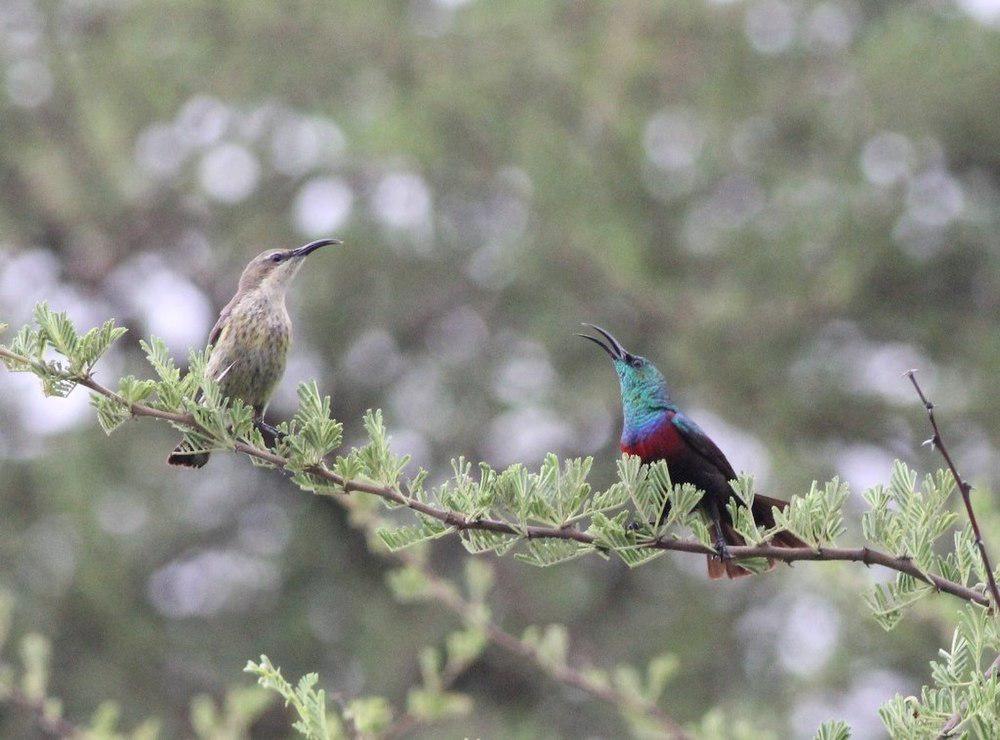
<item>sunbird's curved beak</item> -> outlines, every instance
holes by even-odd
[[[291,251],[291,256],[296,257],[304,257],[322,247],[330,245],[341,245],[342,241],[335,239],[320,239],[307,244]]]
[[[606,339],[608,343],[606,344],[599,339],[589,335],[580,333],[576,335],[594,343],[610,355],[613,360],[624,360],[628,354],[619,341],[605,329],[595,325],[583,323],[583,325],[596,331]]]

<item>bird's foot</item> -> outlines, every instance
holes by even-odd
[[[260,431],[264,439],[266,445],[271,449],[279,439],[283,436],[277,428],[261,419],[257,419],[254,423],[256,428]]]
[[[635,532],[643,529],[643,525],[637,520],[631,517],[625,524],[626,531]],[[648,526],[654,528],[657,526],[657,522],[652,520],[648,522]]]
[[[727,543],[721,539],[716,541],[715,546],[718,557],[723,561],[728,561],[732,559],[732,555],[729,551]]]

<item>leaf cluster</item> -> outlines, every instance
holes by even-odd
[[[917,473],[898,461],[893,465],[888,486],[877,485],[864,493],[870,509],[862,514],[862,530],[866,540],[894,555],[911,560],[924,573],[935,574],[964,585],[979,583],[985,580],[985,573],[969,527],[953,530],[958,516],[947,508],[949,496],[954,490],[954,480],[943,471],[925,476],[922,487],[917,487]],[[908,574],[897,573],[892,581],[877,585],[865,598],[882,628],[890,629],[898,623],[904,610],[935,590],[932,586]],[[943,552],[940,546],[948,532],[952,532],[952,549]]]
[[[359,447],[341,451],[342,425],[331,416],[331,404],[312,380],[299,386],[299,407],[292,419],[280,425],[274,453],[253,457],[256,464],[282,463],[300,489],[322,494],[349,493],[363,482],[393,491],[377,499],[388,509],[410,509],[412,524],[381,519],[374,531],[380,545],[397,552],[455,532],[469,553],[503,555],[515,550],[520,561],[545,568],[589,554],[617,558],[634,568],[665,554],[657,544],[687,535],[709,549],[712,541],[699,505],[702,493],[692,486],[673,484],[665,463],[643,464],[637,457],[623,456],[617,463],[617,478],[607,489],[594,491],[588,480],[592,458],[563,460],[550,453],[535,472],[518,463],[501,470],[459,458],[452,463],[452,476],[430,488],[424,469],[408,477],[409,457],[395,455],[381,411],[368,411],[362,420],[368,441]],[[944,471],[926,476],[918,487],[916,473],[897,461],[887,484],[865,491],[861,526],[865,541],[911,564],[921,572],[979,589],[986,576],[969,527],[956,528],[957,515],[948,506],[955,484]],[[109,434],[140,409],[154,411],[181,430],[192,451],[265,446],[250,409],[238,399],[223,398],[217,379],[207,375],[208,353],[191,352],[186,372],[177,367],[162,341],[153,339],[142,344],[154,378],[123,377],[116,392],[95,392],[91,398],[102,426]],[[915,697],[893,699],[881,713],[892,735],[941,719],[962,708],[967,726],[977,732],[995,730],[998,712],[996,678],[982,678],[984,653],[998,650],[995,624],[978,607],[968,606],[962,617],[951,648],[933,668],[934,685]],[[8,370],[36,374],[46,394],[64,396],[89,378],[95,364],[125,331],[110,321],[81,335],[65,315],[38,305],[33,326],[23,328],[0,353]],[[786,510],[774,509],[774,528],[759,527],[751,511],[756,494],[752,478],[743,476],[732,482],[734,496],[727,507],[734,527],[749,546],[766,544],[778,530],[788,530],[818,551],[836,546],[846,530],[843,510],[851,492],[837,478],[792,498]],[[479,595],[472,598],[472,614],[480,616],[447,640],[444,651],[429,648],[421,655],[422,686],[411,691],[407,712],[423,720],[467,711],[468,699],[446,689],[446,679],[476,657],[485,643],[481,627],[489,612],[482,598],[490,578],[480,575]],[[264,657],[260,663],[247,665],[265,687],[278,692],[298,712],[297,729],[311,737],[334,737],[348,722],[362,732],[377,732],[392,719],[387,703],[375,697],[357,700],[331,716],[313,673],[292,687]],[[892,582],[876,585],[866,597],[877,621],[887,630],[895,626],[906,609],[934,591],[932,586],[909,573],[897,573]],[[617,685],[645,707],[662,693],[668,662],[652,662],[644,680],[634,669],[588,673],[598,685]],[[564,627],[530,627],[522,638],[545,667],[556,673],[566,666],[566,637]],[[418,569],[396,571],[389,583],[400,599],[426,599],[431,591]],[[43,662],[37,642],[27,641],[25,650],[25,690],[38,694],[43,687],[36,667]],[[821,737],[842,737],[845,729],[837,723],[821,727]],[[533,531],[585,533],[588,537],[534,536]],[[212,713],[202,703],[195,726],[208,726]],[[740,561],[750,569],[764,568],[765,559]]]

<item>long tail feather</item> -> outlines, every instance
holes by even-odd
[[[732,579],[753,575],[753,573],[739,565],[738,562],[731,560],[720,560],[719,556],[709,555],[707,557],[708,575],[710,579],[715,580],[725,577]]]
[[[773,512],[774,508],[784,509],[788,506],[788,502],[780,499],[759,495],[755,495],[753,503],[753,513],[755,521],[760,525],[767,527],[775,527]],[[771,544],[778,547],[794,548],[803,547],[808,547],[807,543],[787,531],[783,531],[774,535],[771,540]]]
[[[758,495],[754,497],[753,510],[754,519],[758,524],[769,528],[775,526],[773,508],[783,509],[788,506],[788,502],[770,497]],[[716,556],[707,556],[709,577],[714,580],[727,577],[731,579],[752,575],[750,571],[742,567],[735,561],[722,561]],[[769,542],[776,547],[795,548],[809,546],[790,532],[783,531],[775,534]],[[744,540],[727,521],[723,521],[723,533],[726,543],[733,546],[741,546],[745,544]],[[774,560],[769,559],[769,571],[777,565]],[[711,528],[714,538],[714,524]]]

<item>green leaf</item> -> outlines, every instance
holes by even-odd
[[[878,624],[888,631],[894,628],[902,617],[903,610],[933,592],[932,586],[907,574],[897,573],[893,582],[877,585],[864,597]]]
[[[71,369],[75,372],[89,373],[97,362],[101,359],[113,343],[127,332],[127,328],[114,326],[116,322],[112,319],[107,321],[100,327],[91,329],[79,339],[71,364]]]
[[[895,555],[911,557],[922,570],[927,571],[936,567],[940,561],[934,550],[934,542],[954,525],[957,515],[946,508],[948,499],[955,486],[952,478],[941,470],[937,476],[925,476],[922,489],[917,489],[917,474],[897,460],[893,465],[889,487],[876,486],[863,494],[870,507],[862,516],[862,529],[866,539],[889,550]]]
[[[542,629],[533,625],[525,629],[522,639],[535,648],[539,662],[548,668],[557,670],[566,666],[568,650],[568,633],[566,627],[560,624],[551,624]]]
[[[65,312],[53,312],[44,301],[35,306],[34,318],[39,328],[39,339],[43,347],[47,345],[52,347],[58,352],[68,359],[73,359],[79,341],[76,330]]]
[[[328,740],[341,737],[343,733],[340,724],[327,715],[325,691],[315,689],[319,679],[315,673],[307,674],[301,678],[298,684],[294,687],[281,675],[281,671],[272,664],[266,655],[262,655],[258,665],[249,660],[244,671],[256,675],[261,686],[276,692],[285,700],[285,705],[293,707],[299,717],[292,727],[310,740]]]
[[[457,673],[478,658],[486,647],[487,639],[484,630],[477,628],[470,628],[450,633],[446,639],[446,653],[447,657],[445,668],[452,673]]]
[[[495,575],[494,570],[491,566],[479,559],[467,559],[465,566],[465,581],[471,600],[475,602],[483,602],[493,585]]]
[[[515,536],[483,530],[467,529],[460,533],[461,542],[468,552],[475,554],[492,551],[501,556],[505,554],[518,542],[519,538]]]
[[[218,713],[214,700],[208,694],[202,694],[195,697],[191,702],[189,715],[192,727],[200,738],[209,738],[217,730],[219,723]]]
[[[584,508],[584,513],[590,514],[598,512],[608,512],[626,505],[629,501],[629,490],[623,483],[617,482],[604,491],[596,493]]]
[[[851,736],[851,730],[849,725],[845,722],[841,720],[835,720],[822,723],[814,736],[814,740],[848,740]]]
[[[38,332],[30,327],[25,325],[16,333],[7,349],[12,353],[19,356],[19,358],[12,358],[4,357],[2,361],[6,368],[13,372],[35,372],[35,366],[32,364],[41,362],[44,348]]]
[[[393,552],[410,547],[421,542],[439,538],[452,532],[455,528],[447,526],[436,520],[429,519],[420,525],[403,526],[398,528],[381,527],[375,532],[383,543]]]
[[[596,544],[612,551],[617,555],[630,567],[636,567],[665,554],[665,550],[658,548],[652,548],[638,543],[635,533],[626,530],[625,526],[626,512],[622,511],[612,519],[600,513],[594,514],[588,531],[595,539]]]
[[[41,635],[36,633],[29,633],[22,639],[20,649],[23,666],[22,689],[26,696],[37,701],[43,700],[46,696],[49,674],[49,662],[51,654],[51,647],[49,641]]]
[[[835,477],[820,488],[815,480],[805,497],[793,496],[786,510],[774,509],[775,528],[771,531],[787,530],[812,546],[817,548],[832,544],[845,530],[843,523],[842,508],[849,494],[849,486]]]
[[[320,396],[316,382],[312,381],[298,385],[299,407],[289,428],[289,433],[282,441],[282,449],[289,457],[294,470],[320,464],[327,455],[340,446],[342,438],[342,425],[331,417],[331,401],[329,396]]]
[[[648,466],[643,464],[637,456],[623,455],[617,463],[619,478],[635,507],[641,523],[659,523],[666,510],[672,486],[668,469],[664,461],[659,461]]]
[[[433,722],[469,714],[473,708],[472,699],[466,695],[455,692],[445,692],[431,691],[421,688],[413,688],[408,692],[407,703],[407,711],[422,722]]]
[[[91,718],[88,730],[91,735],[96,738],[107,737],[115,737],[116,731],[121,715],[121,707],[115,701],[103,701],[94,712]]]
[[[395,598],[399,601],[404,603],[422,600],[430,597],[430,583],[424,573],[418,568],[410,566],[390,570],[386,576],[387,583]]]
[[[528,540],[525,547],[526,551],[515,555],[517,559],[538,567],[546,567],[574,559],[593,551],[593,547],[571,540],[549,539],[538,539],[536,540]]]
[[[130,375],[121,379],[119,386],[118,393],[126,403],[121,403],[116,399],[95,393],[91,394],[91,405],[96,409],[100,426],[109,435],[117,428],[131,418],[131,404],[143,403],[156,389],[156,381],[148,380],[139,380]]]
[[[353,722],[358,732],[364,734],[378,734],[389,726],[393,715],[392,708],[388,701],[382,697],[372,696],[353,700],[346,707],[344,711],[344,718]]]
[[[127,408],[115,400],[93,392],[90,398],[90,403],[96,410],[99,424],[106,434],[110,434],[129,419],[131,415]]]
[[[140,345],[159,379],[156,389],[156,404],[160,409],[175,411],[183,410],[183,400],[187,397],[193,397],[193,390],[189,387],[182,387],[180,370],[176,366],[165,343],[159,338],[151,337],[148,342],[140,339]]]
[[[651,703],[658,701],[671,678],[676,675],[680,664],[678,658],[672,654],[661,654],[650,661],[647,668],[647,685],[644,694],[646,699]]]
[[[363,425],[368,435],[368,443],[357,451],[357,457],[362,467],[363,475],[376,483],[393,488],[397,486],[403,471],[411,459],[407,456],[396,456],[391,452],[389,435],[385,426],[381,410],[367,410],[362,418]]]

